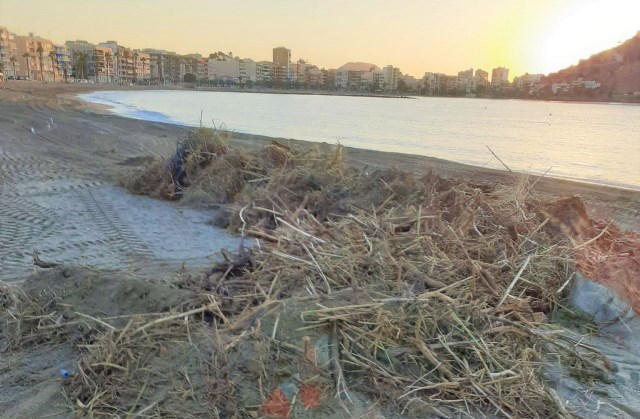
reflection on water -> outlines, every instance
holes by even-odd
[[[549,376],[556,386],[558,395],[567,408],[582,417],[598,418],[603,417],[623,417],[636,418],[640,416],[640,321],[630,306],[607,288],[577,275],[571,297],[571,302],[579,309],[591,316],[597,327],[596,331],[576,336],[581,345],[590,346],[604,354],[614,366],[609,383],[599,381],[592,385],[569,375],[566,371],[558,367],[549,369]],[[573,323],[571,333],[579,334],[578,330],[585,325]]]
[[[186,91],[119,91],[115,92],[99,92],[80,96],[86,100],[111,105],[115,113],[140,119],[195,125],[199,124],[202,109],[204,124],[225,124],[231,130],[254,134],[332,143],[338,141],[347,146],[436,157],[474,165],[504,169],[487,149],[486,144],[514,170],[536,173],[549,171],[549,175],[624,186],[640,189],[640,106],[585,103],[567,103],[532,101],[447,98],[424,98],[410,99],[218,92]]]

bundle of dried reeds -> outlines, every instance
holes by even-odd
[[[283,359],[295,366],[287,372],[298,374],[304,356],[283,356],[287,351],[300,352],[301,343],[277,343],[276,330],[286,329],[278,317],[265,334],[259,324],[282,300],[295,300],[296,315],[306,322],[295,333],[310,331],[328,337],[332,347],[327,372],[333,379],[333,393],[346,406],[355,391],[394,411],[412,416],[469,414],[505,417],[535,417],[570,416],[544,376],[546,362],[560,363],[582,379],[606,379],[611,369],[606,359],[577,342],[549,321],[572,277],[574,242],[550,223],[547,204],[534,196],[527,181],[508,186],[475,184],[465,180],[447,180],[429,172],[420,177],[398,170],[366,172],[346,166],[343,147],[302,150],[276,143],[257,153],[238,151],[221,142],[217,132],[199,130],[190,137],[193,141],[185,166],[187,175],[181,195],[227,208],[226,226],[258,241],[256,248],[245,249],[209,274],[183,278],[180,285],[193,291],[192,310],[144,320],[132,320],[123,329],[97,325],[100,332],[84,349],[72,395],[87,413],[171,414],[162,403],[144,395],[148,384],[153,380],[155,388],[171,378],[150,366],[150,358],[159,359],[170,342],[194,342],[192,325],[198,324],[198,339],[210,339],[211,347],[220,349],[207,369],[231,397],[233,384],[248,369],[230,365],[226,356],[241,347],[256,351],[250,362],[261,362],[257,377],[261,399],[251,406],[236,398],[226,413],[242,411],[255,414],[266,400],[265,380],[282,375]],[[155,165],[134,181],[134,190],[166,197],[177,197],[166,166]],[[197,399],[197,385],[192,384],[183,397]],[[294,410],[276,409],[282,418]],[[218,408],[223,399],[217,398],[211,403]],[[127,399],[122,407],[113,404]]]

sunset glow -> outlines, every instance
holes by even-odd
[[[455,74],[462,69],[507,66],[511,77],[524,73],[547,73],[558,70],[631,37],[640,29],[640,2],[636,0],[563,0],[515,1],[489,0],[482,2],[467,0],[408,0],[392,3],[375,0],[338,0],[294,2],[282,0],[244,2],[240,5],[230,2],[213,2],[161,0],[115,1],[110,2],[63,0],[53,2],[42,0],[1,0],[0,5],[0,24],[22,34],[33,32],[61,43],[67,40],[83,39],[93,42],[113,40],[132,48],[160,48],[184,54],[198,52],[204,55],[218,51],[233,51],[235,55],[261,60],[270,58],[271,50],[275,45],[285,45],[292,50],[292,59],[304,58],[321,67],[335,68],[349,61],[371,62],[381,66],[392,64],[406,73],[420,77],[427,71]]]

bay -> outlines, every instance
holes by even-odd
[[[340,143],[346,146],[435,157],[477,166],[504,169],[503,165],[488,150],[487,145],[513,170],[522,172],[610,185],[640,190],[640,106],[623,104],[560,102],[458,98],[390,98],[317,95],[277,94],[168,90],[146,91],[108,91],[79,95],[83,100],[108,105],[113,113],[132,118],[197,126],[202,112],[203,125],[222,127],[237,132],[318,142]]]

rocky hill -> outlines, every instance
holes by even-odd
[[[601,83],[598,94],[603,95],[626,95],[640,92],[640,31],[634,37],[615,47],[593,55],[587,59],[581,60],[578,64],[548,75],[545,81],[549,83],[570,83],[582,77],[585,80],[594,80]]]
[[[380,68],[376,65],[371,63],[359,62],[348,62],[339,68],[338,70],[362,71],[380,71]]]

